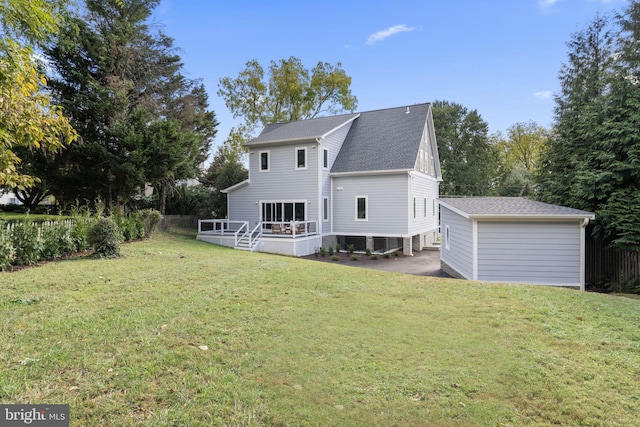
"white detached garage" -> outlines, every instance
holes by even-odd
[[[584,288],[584,269],[585,228],[590,220],[595,218],[594,213],[515,197],[483,197],[479,198],[439,198],[441,209],[441,264],[443,270],[454,277],[472,280],[550,285]]]

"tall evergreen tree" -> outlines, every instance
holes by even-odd
[[[68,202],[78,199],[92,200],[100,196],[114,210],[120,210],[149,181],[161,190],[179,179],[194,177],[207,153],[217,124],[214,114],[207,110],[207,98],[201,83],[186,79],[181,73],[182,63],[171,38],[160,32],[153,32],[146,21],[160,0],[86,0],[86,14],[72,20],[46,54],[58,76],[51,83],[54,92],[82,138],[82,142],[57,159],[57,175],[48,181],[56,183],[52,191],[60,201]]]
[[[562,66],[559,75],[561,90],[556,99],[555,118],[556,122],[548,145],[542,156],[542,166],[539,170],[540,197],[547,202],[568,205],[579,209],[594,210],[604,195],[591,188],[597,170],[590,163],[593,154],[599,150],[595,135],[605,118],[602,109],[603,97],[606,91],[613,58],[613,43],[612,30],[608,18],[599,16],[585,29],[574,34],[567,45],[569,49],[568,62]]]
[[[640,3],[633,0],[629,7],[613,21],[599,17],[584,30],[574,35],[569,45],[569,63],[563,67],[560,76],[562,91],[557,98],[555,132],[544,158],[545,162],[540,174],[541,194],[544,200],[596,212],[594,235],[612,245],[620,247],[640,248],[640,48]]]

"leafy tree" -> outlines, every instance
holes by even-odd
[[[86,11],[83,17],[75,17],[62,31],[56,42],[46,53],[58,76],[52,83],[56,96],[70,116],[84,143],[66,152],[59,161],[56,174],[48,181],[56,184],[52,191],[60,201],[105,199],[112,210],[121,212],[125,203],[138,193],[145,183],[152,183],[162,194],[159,203],[164,204],[166,192],[177,180],[195,177],[201,162],[206,158],[217,124],[214,113],[207,110],[207,97],[201,82],[186,79],[181,73],[182,63],[171,38],[160,32],[153,32],[147,23],[149,16],[160,0],[86,0]]]
[[[70,125],[68,119],[62,115],[61,109],[51,103],[50,95],[45,91],[47,82],[41,69],[41,64],[34,58],[34,48],[43,45],[57,29],[66,1],[58,1],[2,0],[0,4],[0,83],[0,186],[21,189],[34,185],[38,180],[31,175],[21,172],[19,168],[23,158],[17,154],[21,147],[51,153],[59,150],[77,139],[77,135]]]
[[[307,70],[299,58],[291,57],[277,61],[271,61],[267,75],[257,60],[248,61],[244,70],[235,78],[225,77],[220,79],[218,95],[224,99],[226,105],[235,118],[243,118],[243,124],[232,129],[228,140],[237,146],[242,142],[248,140],[257,127],[272,123],[293,121],[312,118],[324,113],[336,114],[343,111],[354,111],[357,105],[357,99],[350,92],[351,77],[347,76],[340,62],[334,65],[321,61],[311,70]]]
[[[490,143],[488,135],[488,126],[475,109],[470,111],[462,105],[445,101],[434,101],[433,106],[433,114],[435,130],[438,142],[438,150],[442,169],[443,179],[440,188],[441,194],[462,196],[467,195],[483,196],[492,194],[498,158],[496,147]]]
[[[499,135],[494,137],[496,146],[500,155],[499,170],[500,171],[497,186],[498,194],[506,196],[527,196],[533,193],[534,177],[540,163],[540,159],[549,138],[547,129],[531,121],[526,123],[516,123],[508,128],[506,139]]]
[[[212,196],[213,200],[213,216],[217,218],[225,218],[227,215],[227,196],[220,191],[248,179],[248,172],[242,163],[237,153],[227,149],[225,146],[220,146],[207,172],[202,180],[204,184],[211,188],[213,192]]]

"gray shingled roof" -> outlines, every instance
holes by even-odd
[[[413,169],[419,152],[420,145],[426,122],[429,109],[429,103],[365,112],[354,121],[330,173],[362,172],[373,171]]]
[[[561,217],[594,218],[593,213],[562,206],[549,204],[518,197],[471,197],[467,198],[443,198],[439,199],[442,204],[458,210],[466,214],[469,218],[480,217]]]
[[[260,135],[246,144],[248,146],[260,145],[270,143],[279,143],[289,141],[293,141],[308,140],[321,137],[330,131],[337,128],[358,116],[357,113],[311,119],[292,122],[269,124],[265,126]]]

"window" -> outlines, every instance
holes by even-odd
[[[306,148],[296,148],[296,165],[295,169],[305,169],[307,168],[306,163],[307,165],[307,152]]]
[[[269,151],[262,151],[259,153],[260,157],[260,171],[263,172],[268,172],[269,170]]]
[[[444,239],[445,243],[445,247],[448,251],[450,248],[450,238],[451,238],[450,234],[450,230],[449,225],[446,225],[445,228],[445,234]]]
[[[368,217],[367,206],[367,197],[365,196],[357,196],[356,199],[356,221],[366,221]]]
[[[329,165],[328,153],[328,149],[324,148],[326,149],[323,149],[323,168],[328,169]]]
[[[426,219],[427,215],[427,199],[425,196],[424,200],[424,204],[423,215]]]
[[[280,222],[301,221],[306,221],[305,210],[306,202],[262,202],[262,221],[267,222]]]
[[[323,221],[328,221],[329,219],[329,201],[328,197],[324,197],[323,200]]]
[[[417,198],[414,197],[413,200],[413,218],[416,219],[417,215]]]

